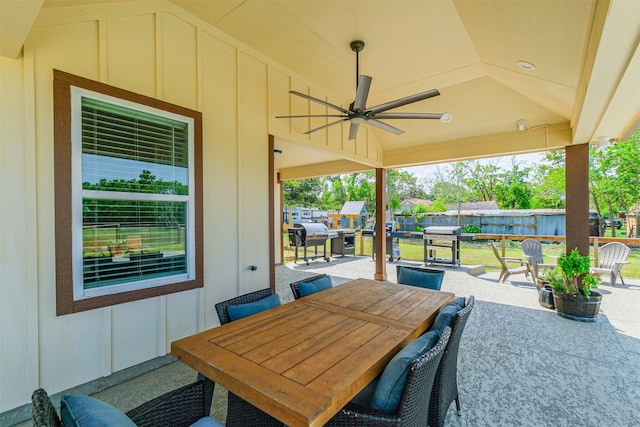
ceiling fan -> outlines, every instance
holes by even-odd
[[[359,52],[363,50],[365,43],[359,40],[350,42],[350,49],[356,53],[356,94],[355,99],[347,109],[296,91],[289,91],[289,93],[338,111],[343,114],[276,116],[278,118],[337,117],[341,119],[313,129],[303,133],[308,134],[346,121],[350,122],[349,140],[356,139],[357,132],[360,124],[365,123],[379,128],[397,135],[401,135],[404,131],[380,121],[379,119],[439,119],[444,122],[452,121],[452,116],[448,113],[410,113],[406,112],[394,113],[387,113],[386,111],[429,98],[440,95],[438,90],[434,89],[405,97],[369,108],[365,107],[372,80],[371,76],[359,75]]]

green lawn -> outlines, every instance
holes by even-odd
[[[461,262],[466,265],[484,265],[487,271],[500,271],[500,266],[488,241],[462,241],[461,246]],[[400,239],[401,259],[415,261],[424,261],[423,241],[419,239]],[[640,249],[632,249],[628,259],[630,263],[622,268],[623,277],[640,278]],[[555,243],[551,244],[543,243],[543,254],[547,257],[556,257],[565,251],[564,243],[559,244]],[[520,242],[507,241],[506,250],[506,256],[511,257],[523,258]],[[370,238],[364,238],[363,254],[371,256],[372,242]],[[293,251],[285,247],[285,261],[293,259]],[[437,253],[437,257],[445,257],[449,255],[446,250]],[[356,238],[356,254],[360,254],[360,242]],[[288,246],[288,239],[285,234],[285,246]],[[607,232],[607,237],[611,236]]]

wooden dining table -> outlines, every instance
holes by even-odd
[[[364,279],[357,279],[343,284],[218,327],[172,342],[171,354],[197,371],[289,426],[321,426],[329,420],[370,382],[383,371],[390,359],[402,348],[429,328],[438,312],[446,303],[454,299],[454,294],[387,282]]]

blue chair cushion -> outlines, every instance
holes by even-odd
[[[134,422],[118,409],[100,400],[88,396],[80,395],[64,395],[61,400],[61,409],[60,409],[62,424],[65,427],[135,427]]]
[[[227,312],[231,321],[233,321],[258,313],[277,306],[281,305],[280,299],[277,293],[253,302],[236,305],[229,305],[227,308]]]
[[[223,425],[218,422],[214,419],[208,416],[200,419],[194,423],[189,426],[192,427],[223,427]]]
[[[465,297],[460,297],[451,302],[447,304],[441,309],[433,323],[430,329],[430,331],[438,330],[441,334],[446,326],[450,326],[453,319],[456,313],[461,309],[465,307]]]
[[[440,291],[444,275],[444,271],[426,270],[418,270],[411,268],[406,268],[399,266],[397,274],[397,282],[400,284],[404,284],[426,288]]]
[[[300,296],[301,297],[307,296],[325,289],[328,289],[332,287],[332,282],[330,276],[323,276],[323,277],[313,280],[307,282],[303,282],[298,284]]]
[[[430,331],[417,338],[398,353],[393,358],[385,368],[381,376],[375,391],[371,399],[371,407],[375,409],[389,413],[395,413],[400,401],[406,381],[410,364],[413,360],[422,355],[432,348],[440,338],[440,333],[437,331]]]

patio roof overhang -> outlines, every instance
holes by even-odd
[[[399,136],[365,125],[368,138],[382,150],[378,160],[364,164],[345,155],[344,146],[332,151],[321,148],[304,134],[294,141],[276,136],[275,147],[286,153],[274,162],[282,180],[357,171],[379,167],[390,168],[541,151],[597,141],[603,136],[625,140],[640,124],[640,2],[627,0],[542,1],[472,0],[415,1],[401,0],[392,2],[371,0],[297,2],[272,0],[241,0],[198,2],[187,0],[169,1],[277,62],[323,90],[332,99],[347,107],[355,93],[355,57],[348,42],[359,38],[367,44],[360,56],[360,72],[374,77],[367,105],[373,105],[437,87],[442,95],[394,110],[417,112],[450,112],[454,118],[451,123],[429,120],[387,120],[390,124],[406,131]],[[62,7],[70,5],[108,3],[122,0],[25,0],[21,2],[0,1],[0,55],[16,58],[41,7]],[[536,65],[533,71],[520,68],[517,61],[526,61]],[[314,122],[297,119],[296,127],[309,129]],[[516,120],[526,119],[527,131],[517,131]]]

